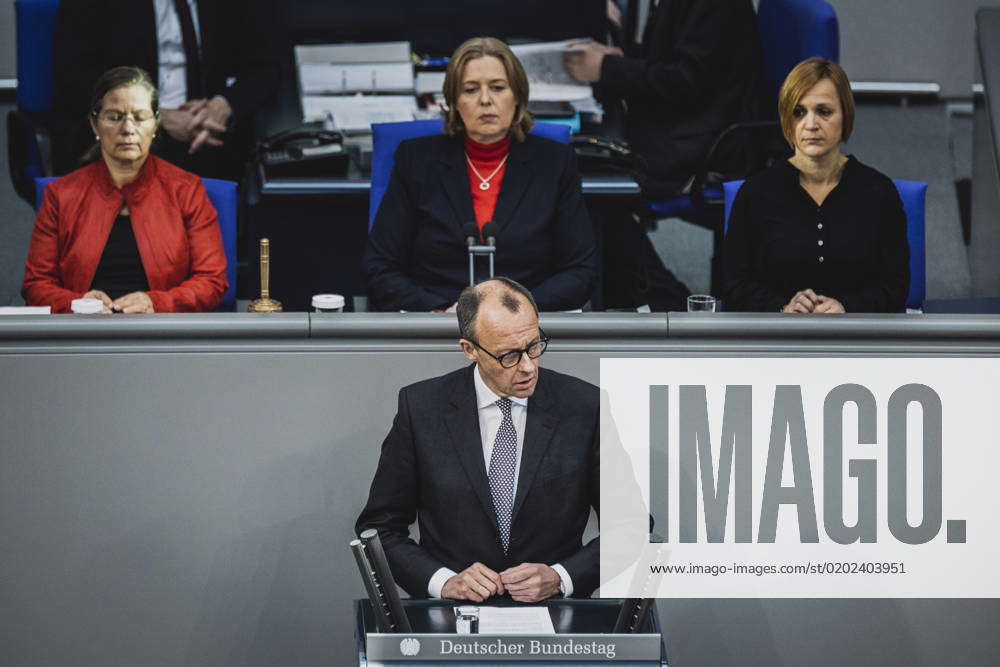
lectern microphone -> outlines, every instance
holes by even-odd
[[[376,529],[369,529],[362,532],[359,540],[352,540],[350,545],[355,557],[364,584],[374,611],[377,626],[380,632],[405,633],[412,632],[408,619],[402,606],[401,601]]]
[[[378,631],[383,633],[392,632],[392,623],[391,618],[386,609],[381,603],[381,597],[372,566],[365,552],[365,548],[360,539],[354,539],[349,543],[360,571],[364,586],[372,606]]]
[[[614,628],[613,632],[617,634],[625,634],[638,633],[642,632],[648,618],[650,614],[653,598],[628,598],[623,600],[621,609]]]

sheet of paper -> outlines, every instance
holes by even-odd
[[[592,90],[589,85],[567,84],[557,84],[533,81],[529,85],[529,100],[536,101],[565,101],[574,102],[592,99]]]
[[[479,633],[503,635],[512,634],[556,634],[547,607],[479,607]]]
[[[51,314],[51,306],[4,306],[0,308],[0,315],[46,315]]]
[[[325,119],[328,112],[332,115],[336,129],[345,132],[369,132],[371,123],[407,121],[413,120],[417,105],[414,97],[402,95],[380,95],[376,96],[348,95],[346,96],[305,96],[302,100],[304,122],[311,122]]]
[[[571,47],[570,44],[593,41],[587,37],[581,37],[566,40],[549,42],[539,42],[511,45],[511,50],[520,58],[524,55],[532,55],[540,53],[544,53],[570,51],[582,51],[584,47]]]
[[[563,62],[563,53],[574,50],[569,46],[572,42],[590,41],[582,38],[557,42],[544,42],[515,45],[510,47],[522,63],[529,80],[529,99],[540,101],[565,101],[586,99],[593,95],[590,85],[579,83],[566,72]]]

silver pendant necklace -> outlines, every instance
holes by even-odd
[[[510,154],[505,155],[498,166],[488,177],[484,178],[481,175],[475,167],[467,152],[466,154],[466,158],[469,165],[476,176],[481,181],[478,187],[482,190],[485,191],[490,189],[490,181],[499,171],[504,166]]]

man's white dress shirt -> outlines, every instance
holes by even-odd
[[[168,109],[176,109],[188,101],[186,73],[186,57],[180,23],[173,0],[153,0],[158,44],[158,85],[160,97],[160,107]],[[186,0],[191,12],[195,33],[200,44],[201,40],[197,6],[197,0]]]

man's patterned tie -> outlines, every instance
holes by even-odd
[[[491,493],[500,531],[503,549],[506,555],[509,549],[512,513],[515,491],[514,487],[517,445],[517,434],[511,417],[511,402],[509,398],[501,398],[496,403],[502,413],[502,421],[497,433],[491,457],[488,474]]]

